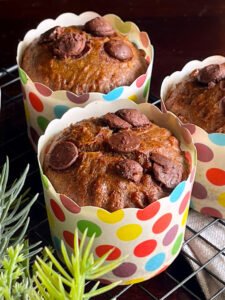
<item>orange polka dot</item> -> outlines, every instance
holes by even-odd
[[[221,186],[225,185],[225,171],[221,169],[217,168],[210,168],[212,169],[208,169],[207,173],[206,171],[206,176],[209,182],[217,186]]]
[[[101,245],[97,247],[96,250],[95,250],[98,257],[102,257],[104,255],[112,249],[114,249],[111,253],[107,258],[106,260],[114,260],[120,257],[121,256],[121,252],[120,249],[112,245]]]
[[[153,226],[152,231],[154,232],[152,233],[158,234],[164,231],[169,225],[172,219],[172,214],[170,213],[166,213],[168,214],[165,214],[158,219]]]

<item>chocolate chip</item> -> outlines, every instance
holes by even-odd
[[[129,45],[125,42],[121,40],[118,40],[114,39],[109,41],[104,44],[104,48],[107,54],[112,57],[121,61],[126,61],[132,59],[133,55],[132,51]]]
[[[140,138],[137,136],[131,134],[130,132],[126,131],[123,131],[116,133],[111,136],[108,141],[108,143],[111,149],[115,151],[122,152],[130,152],[138,148],[140,144]]]
[[[76,146],[71,142],[67,141],[63,141],[56,144],[52,151],[50,153],[49,161],[49,165],[52,169],[57,170],[63,170],[71,166],[76,160],[78,156],[78,150]]]
[[[225,64],[212,64],[200,69],[196,70],[194,74],[194,77],[196,77],[199,83],[206,84],[210,85],[212,81],[213,82],[218,82],[224,78],[225,78]]]
[[[129,123],[133,126],[135,127],[139,127],[147,125],[151,124],[150,123],[149,119],[147,118],[145,114],[141,113],[139,110],[135,109],[121,109],[116,112],[116,116],[117,115]]]
[[[225,96],[220,100],[219,105],[219,106],[224,116],[225,114]]]
[[[119,117],[117,116],[113,113],[107,113],[107,114],[103,116],[103,121],[112,129],[127,129],[132,127],[131,125]]]
[[[53,51],[54,55],[62,59],[70,57],[76,57],[80,55],[85,48],[86,42],[86,38],[84,34],[76,32],[70,32],[66,33],[63,33],[54,44]]]
[[[85,31],[86,31],[96,36],[104,37],[105,36],[112,36],[115,32],[111,25],[102,17],[97,17],[89,21],[85,24]]]
[[[143,169],[141,165],[137,162],[133,160],[127,159],[126,159],[119,161],[115,166],[115,170],[117,174],[124,178],[135,182],[136,183],[140,182],[141,178],[143,174]]]
[[[153,172],[156,179],[157,180],[163,184],[168,188],[173,188],[181,181],[182,177],[182,166],[177,164],[171,167],[163,166],[160,165],[156,163],[153,163]]]
[[[56,41],[59,37],[64,31],[64,28],[59,26],[56,26],[52,28],[42,34],[41,35],[39,39],[39,43],[41,44],[44,43],[48,43]]]
[[[158,164],[167,168],[172,167],[173,163],[169,158],[159,153],[151,153],[150,159]]]

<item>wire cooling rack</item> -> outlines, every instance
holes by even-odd
[[[16,65],[6,69],[0,69],[0,86],[2,95],[1,99],[0,126],[0,168],[8,155],[10,162],[11,176],[14,178],[19,175],[28,163],[30,164],[30,169],[26,184],[31,187],[32,195],[36,192],[40,194],[38,200],[33,207],[30,214],[30,224],[28,234],[31,243],[41,240],[44,245],[50,245],[51,241],[45,209],[41,183],[40,181],[36,156],[31,146],[27,136],[26,126],[22,99],[22,95],[19,80],[17,67]],[[215,254],[207,261],[202,264],[192,257],[184,246],[180,254],[173,264],[165,271],[156,277],[145,282],[130,286],[123,287],[119,287],[97,298],[102,300],[115,299],[123,300],[129,298],[132,300],[146,300],[150,299],[159,300],[168,299],[173,300],[205,299],[197,280],[197,278],[203,271],[208,276],[213,278],[218,284],[218,289],[212,297],[208,299],[225,299],[225,297],[220,294],[225,291],[225,282],[208,269],[208,265],[216,258],[225,254],[224,249],[220,249],[215,245],[207,241],[204,236],[208,229],[217,223],[225,228],[225,221],[212,218],[210,223],[197,232],[187,225],[187,229],[192,235],[189,239],[184,242],[186,246],[195,239],[201,239],[205,244],[213,249]],[[157,105],[159,101],[151,95],[149,101]],[[190,261],[194,268],[190,268]]]

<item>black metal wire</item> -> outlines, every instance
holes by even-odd
[[[204,270],[206,272],[221,284],[220,288],[209,300],[215,299],[225,291],[225,282],[206,267],[219,255],[225,255],[225,249],[220,249],[215,245],[207,240],[207,239],[201,235],[208,230],[212,226],[219,224],[225,228],[225,220],[211,219],[213,220],[200,230],[196,231],[187,225],[187,228],[193,235],[183,243],[185,246],[195,239],[197,238],[202,240],[206,244],[214,249],[215,253],[210,259],[203,264],[193,257],[183,248],[181,254],[196,265],[196,269],[191,272],[184,278],[180,279],[175,276],[170,268],[164,273],[173,284],[173,287],[163,296],[159,298],[151,291],[146,286],[143,282],[136,285],[139,289],[143,291],[149,299],[158,300],[162,300],[169,299],[177,290],[182,288],[185,291],[190,295],[191,299],[195,299],[199,300],[203,299],[200,292],[200,295],[191,289],[188,282],[198,274]],[[22,102],[22,96],[21,92],[18,88],[14,94],[8,93],[8,90],[13,90],[19,79],[16,65],[9,68],[0,68],[0,86],[2,93],[2,109],[6,108],[8,105],[13,103],[18,100]],[[49,234],[45,229],[47,223],[47,219],[46,215],[38,221],[31,224],[29,231],[39,239],[46,243],[50,243]],[[0,153],[6,148],[20,141],[21,138],[25,137],[26,133],[25,127],[24,130],[17,135],[8,137],[4,140],[0,140]],[[32,148],[28,146],[22,153],[18,153],[11,158],[10,163],[17,164],[18,161],[32,154]],[[117,299],[125,295],[130,290],[132,290],[132,285],[130,286],[122,287],[119,292],[117,291],[115,296],[113,291],[107,292],[109,299]],[[37,165],[33,164],[27,179],[32,181],[38,172]],[[41,199],[38,208],[44,211],[43,194],[42,192],[39,198]],[[160,102],[155,96],[151,96],[151,102],[157,106]]]

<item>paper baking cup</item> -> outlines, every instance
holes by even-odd
[[[82,107],[96,100],[104,102],[109,102],[125,98],[132,100],[138,103],[146,102],[148,98],[153,62],[153,47],[146,32],[141,32],[137,26],[131,22],[123,22],[117,15],[109,14],[104,16],[117,32],[127,36],[129,40],[135,44],[139,49],[143,49],[146,54],[146,60],[150,63],[146,73],[140,76],[129,86],[121,86],[114,89],[107,94],[92,92],[77,96],[72,92],[63,90],[53,91],[46,86],[37,82],[33,82],[25,72],[20,68],[23,53],[26,48],[35,38],[39,37],[42,33],[55,26],[83,25],[88,21],[98,16],[96,12],[85,12],[80,15],[76,15],[71,13],[65,13],[59,16],[56,20],[48,19],[41,22],[36,29],[31,30],[25,35],[24,40],[19,43],[17,51],[17,61],[19,68],[19,73],[23,91],[25,109],[29,136],[34,147],[36,147],[38,138],[45,130],[49,122],[55,118],[59,118],[70,108],[78,106]]]
[[[52,238],[56,249],[60,251],[60,240],[64,241],[69,249],[73,248],[73,234],[76,227],[79,229],[79,235],[87,228],[89,237],[94,233],[97,235],[94,243],[94,254],[97,258],[102,255],[112,248],[114,248],[114,250],[107,260],[112,260],[129,255],[125,262],[115,270],[106,275],[101,279],[113,282],[121,279],[123,284],[130,284],[146,280],[158,274],[167,268],[177,256],[182,246],[192,186],[194,179],[196,163],[196,151],[191,141],[190,135],[188,131],[180,126],[177,118],[170,113],[165,114],[161,113],[159,109],[150,104],[143,104],[137,105],[131,101],[127,100],[122,100],[112,103],[93,102],[84,108],[74,108],[69,111],[60,119],[52,121],[47,128],[44,135],[40,139],[38,145],[38,157],[44,192],[47,211]],[[190,163],[190,173],[188,179],[179,184],[168,197],[163,198],[149,205],[145,209],[130,208],[122,209],[111,213],[101,208],[90,206],[80,207],[73,201],[64,195],[57,194],[48,179],[43,173],[42,169],[43,157],[50,141],[54,136],[72,123],[92,117],[98,117],[108,112],[113,112],[122,108],[136,108],[143,112],[153,121],[160,126],[168,128],[181,142],[181,147],[185,153]]]
[[[190,131],[197,150],[197,155],[198,159],[197,164],[196,178],[193,186],[193,190],[191,200],[191,206],[198,212],[211,216],[224,219],[225,217],[225,134],[219,133],[212,133],[208,134],[205,130],[193,124],[182,124]],[[161,91],[161,96],[163,108],[165,110],[165,105],[163,101],[165,100],[169,90],[175,88],[176,84],[184,80],[195,68],[201,68],[210,64],[220,64],[225,62],[225,57],[219,56],[211,56],[202,61],[194,60],[185,65],[181,71],[173,73],[173,74],[165,78],[162,84]]]

